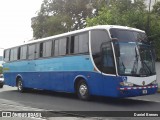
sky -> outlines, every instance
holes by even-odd
[[[0,3],[0,56],[2,53],[2,48],[7,48],[16,45],[24,43],[24,41],[27,41],[32,39],[33,37],[33,31],[31,27],[31,18],[37,16],[37,12],[39,11],[43,0],[1,0]]]

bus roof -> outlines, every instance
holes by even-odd
[[[60,34],[44,38],[38,39],[37,39],[30,41],[26,42],[26,43],[11,47],[9,48],[12,48],[24,45],[35,43],[47,40],[55,39],[58,38],[71,35],[74,34],[76,34],[84,32],[91,30],[100,29],[105,29],[109,31],[111,28],[121,29],[132,30],[134,31],[145,32],[139,29],[134,28],[125,26],[113,25],[96,25],[98,26],[88,27],[87,27],[83,29],[73,31]],[[8,47],[7,49],[9,49]]]

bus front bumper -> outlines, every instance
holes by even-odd
[[[136,87],[122,87],[118,88],[118,92],[119,90],[118,95],[120,97],[129,97],[140,96],[144,95],[155,94],[157,92],[158,86],[159,85],[152,85],[150,86]]]

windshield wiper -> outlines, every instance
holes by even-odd
[[[141,61],[143,65],[145,65],[149,72],[149,75],[152,75],[152,72],[149,67],[144,61],[143,58]]]
[[[135,46],[135,51],[136,55],[135,56],[136,60],[135,60],[133,65],[132,74],[138,73],[137,72],[138,62],[138,58],[139,56],[137,52],[136,48]]]

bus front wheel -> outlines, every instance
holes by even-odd
[[[87,85],[85,81],[84,80],[80,80],[78,83],[77,88],[77,93],[78,97],[82,100],[89,100],[90,98],[89,90]]]
[[[17,88],[19,92],[24,92],[24,90],[23,83],[21,78],[19,78],[17,82]]]

